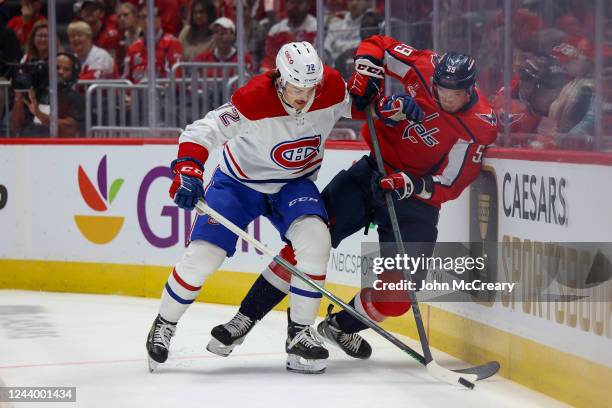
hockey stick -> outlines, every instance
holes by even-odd
[[[237,226],[209,206],[202,200],[196,204],[196,210],[201,214],[206,214],[271,258],[305,283],[317,291],[321,293],[334,303],[344,309],[352,316],[379,334],[384,338],[418,361],[421,365],[427,365],[426,360],[423,356],[388,332],[367,317],[362,315],[328,290],[320,286],[291,264],[273,252],[265,245]],[[469,388],[473,388],[473,381],[484,379],[489,377],[495,374],[500,366],[485,365],[464,370],[457,371],[462,373],[465,378],[461,384]],[[458,381],[444,381],[455,385]]]
[[[451,371],[438,365],[433,358],[425,331],[420,310],[415,292],[408,289],[409,298],[411,303],[416,326],[424,356],[424,363],[430,375],[444,382],[454,384],[458,383],[472,389],[474,386],[473,381],[479,379],[466,374],[487,366],[495,371],[492,375],[499,370],[499,363],[495,362],[489,362],[482,366],[478,366],[462,370]],[[394,205],[391,191],[386,191],[384,195],[396,242],[399,255],[404,256],[406,253]],[[366,109],[366,118],[371,138],[373,150],[379,172],[384,176],[386,175],[384,164],[377,136],[372,117],[371,109]],[[412,282],[411,273],[407,273],[408,281]]]

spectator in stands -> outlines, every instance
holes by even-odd
[[[574,37],[588,38],[592,39],[594,37],[595,17],[594,2],[582,1],[573,0],[560,5],[561,8],[565,8],[566,12],[555,21],[555,27],[563,31],[568,35]]]
[[[81,70],[79,78],[83,80],[100,79],[109,79],[117,77],[117,67],[111,55],[105,50],[93,44],[93,33],[91,28],[86,22],[80,21],[69,23],[67,30],[70,46],[72,51],[78,58],[81,65]]]
[[[0,19],[0,58],[3,62],[0,62],[0,80],[6,80],[10,79],[12,69],[5,63],[18,63],[22,58],[22,51],[15,32],[7,27],[6,20]],[[4,116],[6,102],[4,98],[0,98],[0,112],[3,118]]]
[[[119,47],[120,39],[120,35],[116,26],[112,25],[107,25],[104,23],[105,11],[105,3],[101,0],[85,0],[82,3],[79,13],[80,18],[87,23],[91,27],[93,34],[93,41],[95,45],[106,50],[114,59],[117,55],[117,51]]]
[[[211,27],[214,33],[214,41],[215,47],[204,52],[195,57],[195,61],[200,62],[238,62],[237,55],[237,50],[235,46],[236,38],[236,30],[235,25],[229,18],[221,17],[214,21]],[[232,77],[237,75],[237,70],[233,68],[226,70],[225,75],[222,68],[209,68],[206,75],[209,77]],[[251,72],[253,64],[251,56],[248,52],[245,55],[246,70]]]
[[[41,20],[35,23],[26,42],[25,49],[25,53],[21,61],[22,63],[40,60],[47,61],[49,54],[49,37],[48,24],[46,20]]]
[[[532,134],[530,135],[517,136],[515,145],[528,145],[537,138],[538,129],[542,118],[548,116],[551,105],[567,82],[567,74],[558,63],[555,58],[549,55],[537,55],[539,56],[528,57],[520,68],[517,80],[512,82],[510,91],[511,97],[510,110],[507,116],[504,110],[504,95],[506,91],[503,87],[493,99],[493,105],[502,121],[508,119],[511,133]]]
[[[118,65],[121,76],[127,76],[127,66],[126,64],[128,48],[133,44],[141,37],[142,33],[139,23],[138,10],[136,6],[128,2],[120,4],[117,8],[116,11],[118,25],[121,35],[119,46],[116,57],[116,61]]]
[[[155,9],[154,19],[155,47],[155,69],[157,78],[164,78],[168,77],[171,70],[174,65],[182,60],[183,51],[179,40],[171,34],[163,31],[159,11]],[[142,37],[128,48],[128,78],[135,83],[141,82],[146,77],[147,71],[147,48],[145,40],[146,37]],[[139,10],[139,18],[143,32],[146,32],[146,23],[147,11],[145,6]]]
[[[85,103],[83,97],[74,89],[79,76],[80,64],[77,58],[71,54],[65,53],[58,53],[57,58],[58,84],[58,130],[59,136],[70,137],[81,136],[84,124],[84,108]],[[16,92],[14,104],[10,116],[10,122],[11,130],[20,136],[49,136],[50,118],[50,110],[48,89],[37,91],[31,89],[27,92]]]
[[[265,44],[267,32],[266,27],[253,17],[254,12],[249,12],[249,5],[247,1],[243,2],[244,8],[244,36],[247,50],[251,55],[253,61],[253,65],[252,69],[254,72],[259,70],[259,67],[265,51]]]
[[[181,31],[178,38],[182,46],[185,60],[192,61],[195,57],[213,46],[213,36],[210,27],[216,16],[215,7],[212,0],[194,0],[191,6],[188,23]]]
[[[324,21],[326,29],[327,30],[331,24],[338,21],[344,18],[348,12],[348,3],[352,0],[324,0],[324,10],[325,12]],[[373,5],[371,0],[368,0],[368,7]]]
[[[266,39],[265,54],[262,60],[260,70],[265,71],[275,68],[275,58],[278,51],[282,45],[289,42],[306,41],[314,44],[316,36],[317,26],[316,18],[308,12],[311,6],[311,0],[287,0],[286,5],[287,17],[271,27]]]
[[[20,44],[25,45],[28,37],[35,23],[40,20],[45,20],[45,18],[42,14],[42,10],[43,4],[41,0],[21,0],[21,16],[16,16],[9,20],[8,25],[16,34],[19,40]]]
[[[366,11],[361,19],[361,24],[359,32],[360,41],[377,34],[383,34],[382,26],[383,18],[373,11]],[[355,47],[346,50],[337,57],[334,62],[334,66],[341,74],[347,82],[352,75],[354,70],[354,54],[357,48]]]
[[[371,0],[347,0],[348,13],[346,13],[343,19],[337,19],[330,23],[326,36],[324,44],[325,51],[329,54],[332,65],[336,60],[344,51],[354,49],[357,47],[361,40],[360,34],[361,22],[366,11],[371,4]]]
[[[183,25],[180,9],[181,5],[179,1],[175,0],[155,0],[154,4],[159,13],[161,20],[161,26],[164,32],[177,36],[179,33]],[[139,9],[146,7],[146,0],[129,0],[138,2]]]
[[[104,6],[105,6],[104,11],[104,18],[103,22],[106,26],[110,25],[118,27],[118,21],[116,11],[118,4],[118,0],[103,0]]]

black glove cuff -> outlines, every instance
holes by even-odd
[[[431,195],[433,192],[433,178],[431,175],[427,175],[422,178],[423,184],[423,189],[421,193],[423,193]]]

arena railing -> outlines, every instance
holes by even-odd
[[[168,81],[158,80],[156,83],[157,97],[164,102],[157,105],[157,125],[154,129],[149,126],[147,96],[148,87],[145,83],[136,85],[129,83],[100,83],[89,86],[86,93],[86,136],[91,137],[113,137],[126,136],[130,137],[159,136],[178,136],[181,129],[165,125],[170,122],[168,118],[169,110],[166,101]]]
[[[238,71],[238,63],[181,62],[172,67],[169,77],[170,87],[170,110],[169,118],[176,120],[168,126],[184,128],[188,124],[203,117],[209,111],[217,108],[229,100],[233,91],[238,87],[238,75],[229,75]]]

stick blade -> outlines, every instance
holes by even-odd
[[[479,377],[475,374],[469,374],[459,373],[452,371],[440,366],[433,360],[426,365],[427,370],[431,376],[439,380],[448,384],[457,386],[458,385],[463,386],[470,389],[474,389],[474,383]]]
[[[475,374],[477,377],[477,381],[479,381],[490,377],[494,375],[498,372],[500,368],[500,364],[496,361],[491,361],[484,364],[477,366],[467,368],[463,369],[453,370],[455,373],[464,374]]]

